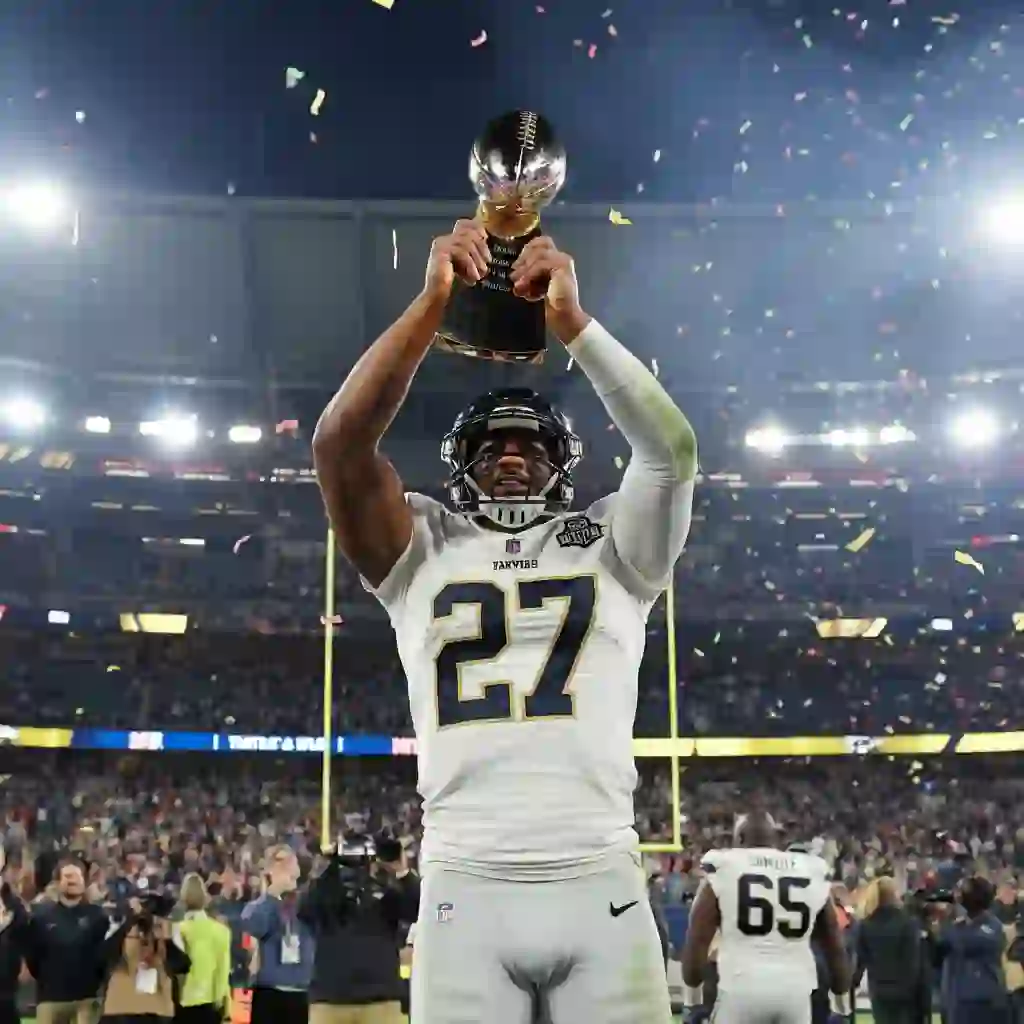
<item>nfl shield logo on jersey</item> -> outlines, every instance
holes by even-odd
[[[436,914],[438,923],[446,923],[452,920],[454,907],[452,903],[441,903],[437,905]]]
[[[506,539],[505,549],[507,554],[514,555],[518,554],[521,549],[521,542],[517,539]]]

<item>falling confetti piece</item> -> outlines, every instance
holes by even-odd
[[[899,126],[901,131],[906,132],[914,120],[914,114],[909,114],[904,117]]]
[[[285,80],[286,88],[291,89],[295,87],[301,80],[305,78],[305,72],[293,67],[288,66],[285,71]]]
[[[392,9],[395,0],[373,0],[374,3],[388,10]]]
[[[609,221],[614,225],[620,226],[631,225],[632,221],[613,208],[609,210]]]
[[[397,236],[397,229],[393,228],[392,231],[393,266],[394,271],[398,269],[399,262],[399,258]]]
[[[85,111],[80,110],[75,112],[75,118],[77,123],[81,124],[85,122],[87,116]]]
[[[984,575],[985,571],[984,566],[975,559],[971,554],[957,550],[954,553],[954,559],[957,563],[974,568],[980,573]]]
[[[852,553],[858,553],[872,540],[876,533],[876,528],[867,528],[860,533],[856,538],[846,545],[846,550]]]
[[[651,363],[651,367],[653,375],[657,378],[659,375],[659,366],[656,358],[652,358]]]
[[[318,116],[323,103],[326,98],[326,92],[322,89],[318,89],[310,107],[310,113],[314,116]]]
[[[481,30],[479,35],[470,41],[470,45],[475,48],[485,44],[488,38],[486,30]]]
[[[335,615],[330,617],[320,616],[320,625],[334,627],[343,624],[343,618],[339,615]]]
[[[244,535],[235,542],[232,549],[233,554],[237,554],[242,546],[251,539],[252,535]]]
[[[574,358],[570,358],[567,365],[566,370],[567,372],[572,370],[575,362]]]
[[[593,59],[597,52],[597,44],[591,43],[588,48],[587,54],[588,58]]]

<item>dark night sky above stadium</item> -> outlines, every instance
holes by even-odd
[[[565,199],[687,201],[934,196],[1015,183],[1024,137],[1024,21],[1019,4],[994,0],[731,0],[395,0],[390,10],[368,0],[5,0],[0,11],[0,172],[9,177],[41,174],[80,186],[186,193],[358,197],[457,198],[467,194],[464,163],[472,136],[487,117],[514,106],[535,106],[554,120],[569,145],[571,176]],[[306,74],[292,89],[285,86],[289,66]],[[309,109],[319,89],[325,94],[317,117]]]

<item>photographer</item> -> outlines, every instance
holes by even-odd
[[[921,945],[917,923],[903,908],[893,878],[882,877],[872,883],[864,907],[867,916],[859,925],[856,948],[856,969],[852,987],[856,990],[866,970],[874,1024],[917,1024],[918,981],[920,973]]]
[[[175,1013],[174,994],[174,977],[188,973],[190,966],[189,957],[171,940],[171,927],[168,918],[174,906],[174,899],[155,893],[147,893],[144,897],[130,901],[130,911],[123,922],[104,942],[104,951],[108,962],[112,967],[107,984],[101,1020],[110,1024],[142,1024],[149,1021],[173,1019]]]
[[[402,928],[415,922],[418,913],[420,880],[408,868],[402,844],[386,834],[371,843],[365,840],[331,857],[325,870],[311,885],[300,907],[300,916],[317,936],[317,952],[310,995],[310,1024],[331,1024],[344,1020],[345,1024],[397,1024],[403,1020],[401,1009],[403,986],[400,976],[400,952],[402,945]]]
[[[79,860],[69,859],[61,862],[57,870],[55,900],[42,900],[35,907],[28,923],[25,956],[30,972],[36,981],[38,1002],[36,1016],[38,1024],[92,1024],[96,1014],[96,1001],[106,967],[103,953],[109,920],[102,907],[87,902],[85,869]]]
[[[951,921],[951,911],[935,926],[937,935],[936,952],[942,964],[942,1000],[946,1024],[1009,1024],[1009,998],[1005,986],[1002,961],[1006,941],[1002,924],[991,909],[996,891],[991,882],[979,876],[972,876],[961,882],[957,897],[964,914]]]

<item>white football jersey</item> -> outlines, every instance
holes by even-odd
[[[637,780],[632,749],[638,672],[645,644],[645,625],[657,592],[617,556],[610,532],[616,497],[604,498],[584,512],[564,514],[512,534],[489,529],[423,495],[409,494],[415,530],[409,547],[376,593],[391,618],[407,680],[418,751],[419,787],[424,807],[423,859],[497,877],[535,879],[567,877],[598,869],[607,853],[635,849],[633,794]]]
[[[754,983],[762,973],[766,980],[783,973],[789,984],[806,984],[808,995],[817,985],[817,971],[810,941],[815,922],[830,896],[829,870],[824,860],[811,854],[764,848],[738,848],[708,852],[701,862],[718,902],[721,917],[718,968],[723,989]]]

